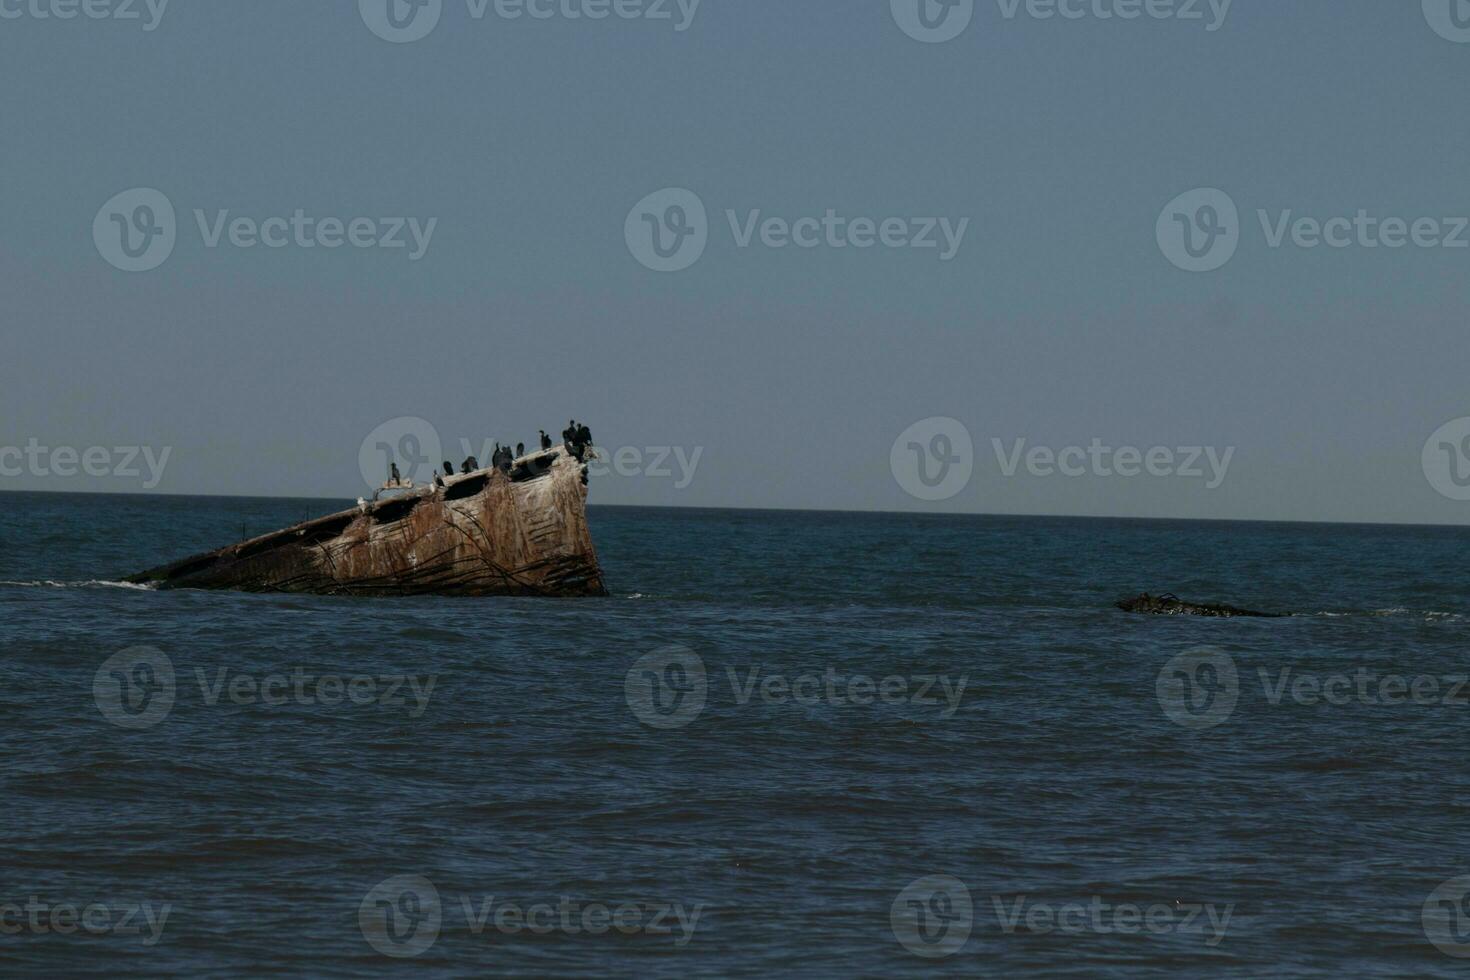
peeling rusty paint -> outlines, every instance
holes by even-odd
[[[444,487],[425,487],[368,507],[333,514],[129,577],[128,581],[168,589],[182,588],[351,595],[495,595],[594,596],[606,594],[587,524],[585,466],[562,446],[518,459],[509,473],[493,468],[449,479]]]

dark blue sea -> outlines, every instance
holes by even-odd
[[[114,584],[128,573],[339,508],[334,501],[3,494],[0,509],[0,617],[3,849],[0,853],[0,976],[850,977],[1455,977],[1470,969],[1470,655],[1470,529],[602,508],[589,512],[612,596],[589,600],[352,599],[149,591]],[[1276,620],[1129,616],[1111,603],[1143,589],[1297,615]]]

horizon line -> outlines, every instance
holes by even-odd
[[[1352,521],[1269,518],[1163,517],[1133,515],[1043,514],[991,512],[895,510],[855,508],[842,509],[802,507],[782,507],[589,503],[587,507],[687,511],[736,511],[768,513],[859,515],[904,517],[1023,518],[1062,520],[1157,521],[1203,523],[1268,524],[1360,527],[1440,528],[1457,529],[1470,528],[1470,523],[1454,524],[1405,521]],[[165,492],[67,490],[0,489],[0,494],[26,494],[87,497],[122,497],[156,499],[182,499],[314,501],[338,503],[351,497],[295,496],[268,494],[181,493]]]

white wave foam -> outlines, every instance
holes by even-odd
[[[88,580],[68,582],[64,581],[48,580],[18,581],[0,580],[0,586],[17,587],[56,588],[117,588],[141,591],[153,591],[156,587],[151,584],[142,584],[108,580]]]
[[[1458,621],[1465,618],[1464,614],[1440,610],[1417,610],[1404,607],[1392,607],[1383,609],[1341,612],[1317,612],[1315,616],[1325,618],[1371,617],[1418,616],[1429,621]]]

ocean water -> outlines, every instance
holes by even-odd
[[[1470,969],[1470,786],[1466,627],[1470,620],[1470,529],[590,508],[611,597],[592,600],[373,600],[149,591],[109,584],[128,573],[336,508],[325,501],[8,494],[0,496],[0,626],[4,848],[0,855],[0,975],[628,976],[1451,977]],[[1145,589],[1299,615],[1280,619],[1211,620],[1128,616],[1110,603]]]

